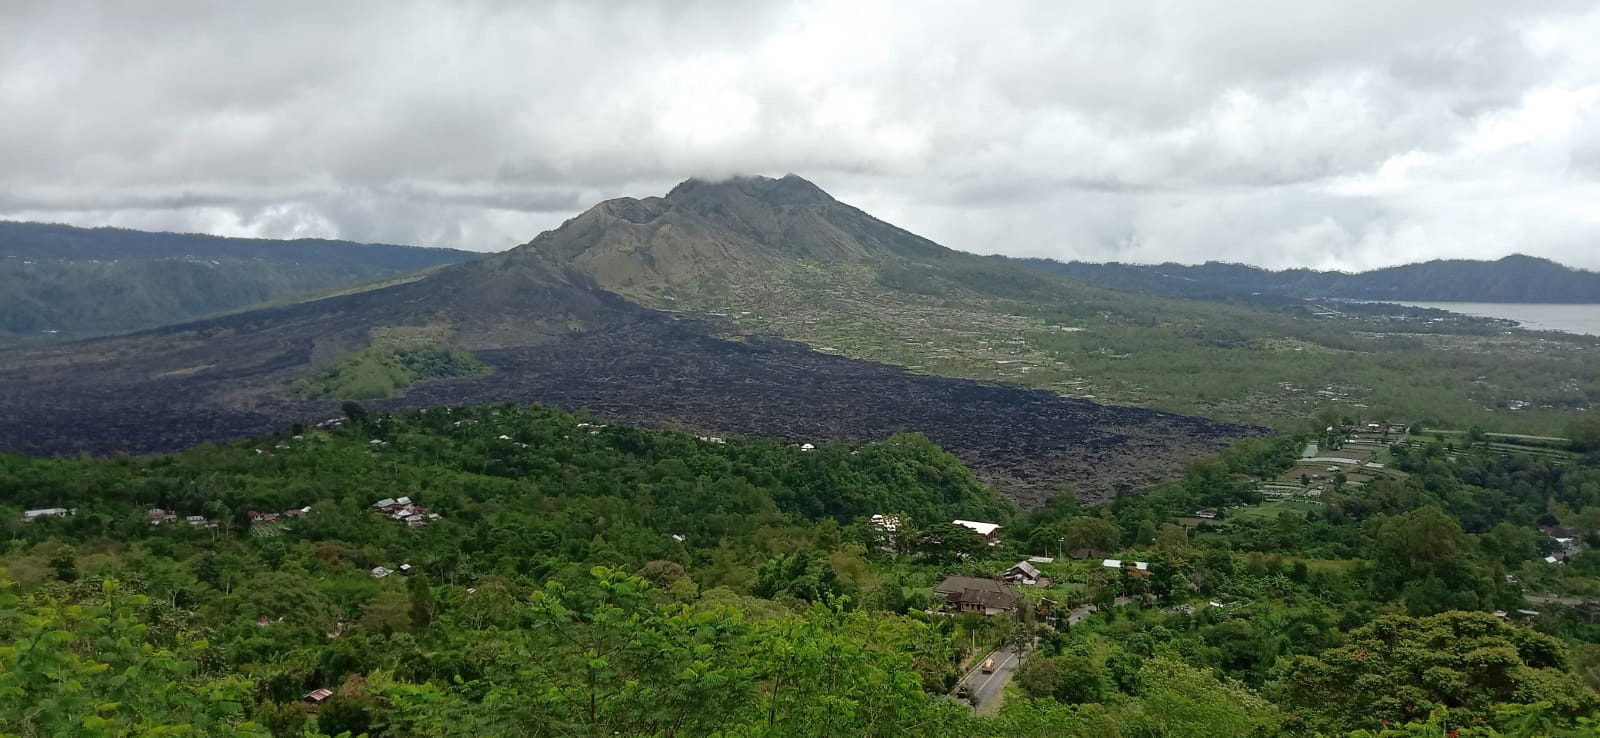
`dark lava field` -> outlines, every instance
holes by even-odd
[[[521,347],[476,349],[477,357],[495,369],[491,376],[418,385],[394,399],[369,403],[369,408],[389,410],[496,402],[541,403],[618,421],[725,435],[760,435],[817,443],[832,439],[867,441],[903,431],[920,431],[959,457],[980,476],[1024,507],[1040,504],[1063,486],[1072,486],[1088,501],[1143,490],[1156,480],[1178,475],[1188,460],[1220,450],[1234,440],[1263,430],[1137,408],[1106,406],[1012,386],[918,375],[893,367],[815,352],[798,343],[763,337],[726,338],[700,320],[667,318],[658,315]],[[221,333],[182,346],[183,359],[146,367],[139,353],[112,362],[0,363],[0,450],[40,455],[57,455],[172,452],[207,441],[227,441],[338,415],[338,403],[293,400],[286,387],[309,363],[312,349],[287,339],[276,345],[235,346]]]

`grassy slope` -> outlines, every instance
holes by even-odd
[[[1476,424],[1500,431],[1558,433],[1572,416],[1566,411],[1600,399],[1600,342],[1459,326],[1457,331],[1357,318],[1312,318],[1229,305],[1136,295],[1016,271],[962,255],[924,265],[894,264],[882,267],[794,263],[769,272],[763,283],[708,292],[679,291],[656,305],[723,314],[744,329],[774,332],[826,350],[934,374],[1008,381],[1106,402],[1139,405],[1236,421],[1299,427],[1306,418],[1327,407],[1345,414],[1464,426]],[[1520,400],[1533,406],[1509,412],[1506,403]]]

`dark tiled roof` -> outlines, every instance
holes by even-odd
[[[977,604],[989,608],[1005,609],[1015,606],[1020,597],[1017,591],[997,580],[971,577],[952,576],[946,579],[935,589],[935,593],[945,596],[948,601],[963,604]]]

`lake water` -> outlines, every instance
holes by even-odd
[[[1396,302],[1397,304],[1426,308],[1435,308],[1475,316],[1511,319],[1518,322],[1523,328],[1535,330],[1549,330],[1600,336],[1600,304],[1544,304],[1510,303],[1434,302]]]

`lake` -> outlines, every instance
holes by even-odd
[[[1475,316],[1510,319],[1516,321],[1524,328],[1534,330],[1549,330],[1600,336],[1600,304],[1481,303],[1469,302],[1407,302],[1391,301],[1399,304],[1416,307],[1440,309]]]

